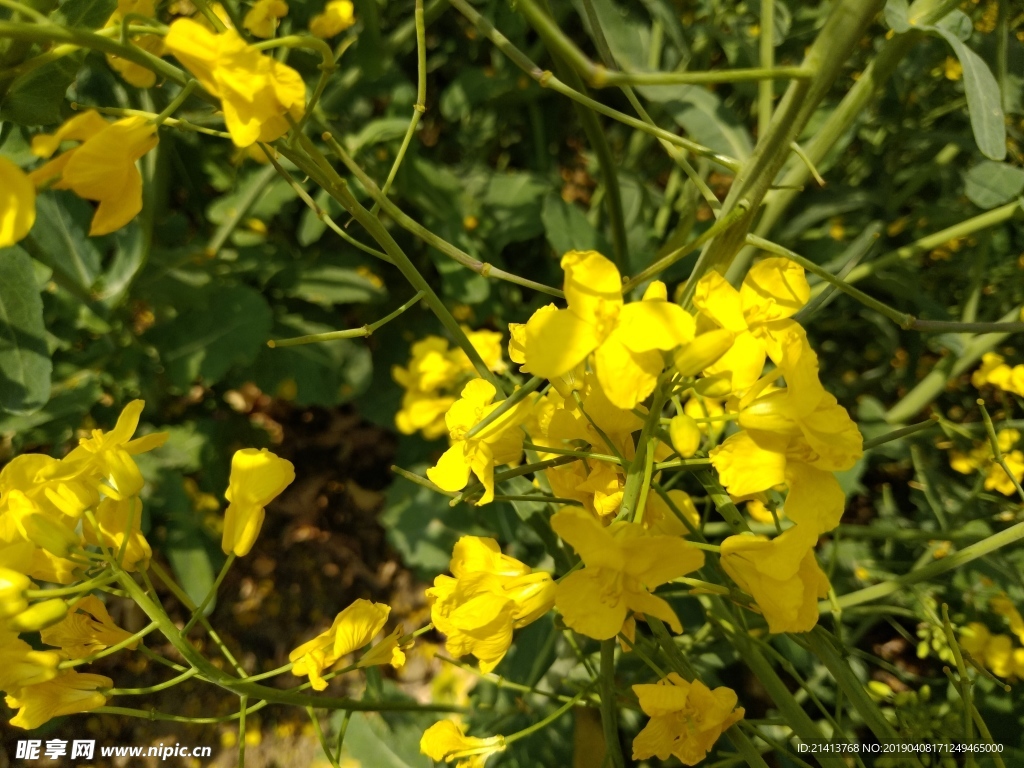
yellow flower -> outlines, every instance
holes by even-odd
[[[650,590],[702,567],[705,555],[682,539],[670,536],[648,534],[641,524],[619,521],[605,527],[591,514],[579,507],[565,507],[551,517],[551,526],[559,536],[573,547],[587,566],[566,576],[556,587],[555,602],[566,624],[575,631],[602,640],[615,637],[632,613],[654,616],[669,624],[676,633],[682,632],[682,627],[674,611],[666,601],[651,594]]]
[[[469,431],[497,408],[502,407],[500,403],[490,403],[497,392],[492,384],[482,379],[475,379],[467,384],[460,397],[447,412],[445,419],[453,445],[440,457],[436,466],[427,470],[427,477],[443,490],[451,492],[462,490],[468,484],[471,471],[484,486],[485,492],[476,503],[482,505],[492,502],[494,494],[494,466],[516,462],[522,453],[523,434],[519,426],[529,415],[529,401],[524,400],[511,407],[471,438],[466,438]]]
[[[314,690],[321,691],[327,688],[327,683],[322,677],[323,671],[333,665],[343,657],[367,645],[383,627],[390,613],[390,605],[358,599],[337,615],[329,629],[293,650],[289,655],[289,661],[293,662],[292,673],[297,676],[307,675]]]
[[[1024,643],[1024,619],[1016,607],[1005,594],[1000,594],[990,599],[990,607],[992,611],[1006,619],[1013,634],[1017,636],[1021,643]]]
[[[49,681],[58,675],[57,666],[61,659],[60,655],[53,651],[35,651],[27,643],[21,640],[13,633],[0,629],[0,690],[15,694],[23,687]]]
[[[28,730],[37,728],[55,717],[92,710],[105,705],[107,697],[97,690],[113,687],[113,681],[107,677],[94,674],[78,673],[72,670],[66,670],[57,677],[48,681],[24,687],[16,694],[8,694],[5,701],[8,707],[20,709],[19,713],[9,721],[11,725]]]
[[[156,84],[156,72],[127,59],[108,53],[106,57],[109,66],[120,74],[130,84],[140,88],[149,88]],[[130,13],[148,17],[156,17],[155,0],[119,0],[117,9],[106,22],[106,27],[121,26],[123,18]],[[164,54],[164,46],[162,36],[147,34],[133,36],[131,40],[132,44],[159,58]]]
[[[698,423],[686,413],[675,415],[670,421],[669,432],[673,448],[684,459],[692,457],[698,450],[702,441],[702,436]]]
[[[141,531],[142,503],[138,497],[118,500],[106,498],[101,501],[96,509],[95,516],[99,529],[95,528],[90,520],[84,520],[83,527],[86,542],[95,545],[101,545],[110,549],[116,558],[121,551],[125,538],[128,540],[125,546],[121,567],[130,572],[137,570],[141,566],[145,570],[152,555],[151,547]]]
[[[596,251],[570,251],[563,256],[561,264],[565,274],[564,289],[569,308],[559,311],[548,307],[537,311],[526,324],[525,333],[513,330],[520,337],[525,336],[522,346],[523,371],[554,381],[594,354],[593,366],[602,387],[612,403],[622,408],[632,408],[652,392],[665,363],[662,353],[692,340],[695,328],[693,318],[681,307],[667,300],[664,283],[654,282],[647,290],[642,301],[624,305],[620,273],[613,263]]]
[[[642,520],[643,527],[654,533],[670,536],[686,536],[690,534],[690,530],[660,495],[652,491],[648,496]],[[672,503],[693,529],[700,528],[700,516],[692,499],[684,490],[672,489],[667,494]]]
[[[731,349],[703,371],[707,377],[724,376],[730,383],[732,391],[739,392],[748,388],[760,377],[767,355],[777,362],[777,335],[796,324],[788,319],[807,303],[811,291],[802,268],[785,258],[767,258],[751,267],[738,292],[718,272],[711,272],[701,278],[696,288],[694,302],[705,320],[735,334]]]
[[[133,497],[142,489],[143,481],[141,474],[131,457],[152,450],[166,442],[168,436],[167,432],[151,433],[133,440],[145,402],[141,400],[134,400],[124,407],[114,428],[106,433],[98,429],[92,430],[91,437],[81,439],[78,446],[67,455],[51,473],[53,477],[101,481],[100,489],[111,499],[121,500]]]
[[[7,158],[0,156],[0,248],[9,247],[26,236],[33,226],[36,214],[35,203],[35,189],[29,177],[19,168]]]
[[[25,593],[32,585],[28,576],[6,567],[0,567],[0,619],[6,618],[22,612],[29,606]],[[7,558],[3,558],[5,563],[9,562]],[[0,550],[0,555],[6,554]]]
[[[475,655],[483,672],[490,672],[501,661],[511,644],[514,629],[525,627],[549,611],[553,603],[555,586],[548,573],[533,572],[530,567],[509,556],[502,554],[496,540],[464,535],[455,545],[450,567],[453,576],[439,575],[426,593],[435,627],[447,636],[446,649],[454,656]]]
[[[297,121],[303,112],[306,90],[301,76],[293,69],[247,44],[238,33],[229,29],[217,35],[191,19],[179,19],[172,22],[164,44],[200,82],[208,92],[221,99],[227,129],[236,145],[244,148],[258,141],[271,142],[286,133],[290,127],[285,115]]]
[[[243,26],[254,36],[260,38],[272,38],[279,24],[279,19],[283,18],[289,11],[288,5],[282,0],[257,0],[246,14],[243,21]]]
[[[95,595],[89,595],[76,602],[72,610],[58,623],[42,630],[40,637],[43,643],[61,649],[60,655],[67,659],[84,658],[130,638],[132,634],[116,626],[102,602]],[[139,641],[135,640],[126,647],[133,649],[138,646]]]
[[[64,517],[50,515],[25,494],[19,490],[12,490],[5,494],[6,509],[5,520],[13,525],[14,530],[23,539],[59,558],[66,558],[72,551],[81,545],[81,539],[75,530],[73,522],[70,526]],[[17,540],[12,536],[6,540],[11,541]]]
[[[997,443],[1013,479],[995,460],[991,445],[987,440],[976,443],[969,453],[950,451],[950,467],[961,474],[969,474],[983,469],[986,475],[984,483],[985,490],[996,490],[1006,495],[1015,495],[1016,489],[1013,478],[1019,482],[1024,481],[1024,452],[1010,449],[1020,441],[1020,431],[1013,429],[1004,429],[997,432]]]
[[[651,719],[633,741],[633,759],[641,760],[656,757],[660,760],[667,760],[672,754],[685,765],[693,766],[702,761],[724,731],[744,717],[745,709],[736,707],[737,695],[731,688],[721,687],[711,690],[698,679],[690,683],[674,672],[655,684],[632,685],[641,708]]]
[[[354,6],[351,0],[330,0],[322,13],[316,15],[311,21],[309,27],[310,32],[313,36],[325,39],[333,37],[352,26],[355,22],[354,13]]]
[[[277,456],[264,448],[259,450],[251,448],[237,451],[233,456],[228,488],[224,496],[230,504],[225,512],[222,549],[227,554],[232,552],[239,557],[249,553],[258,535],[265,516],[265,506],[282,492],[295,478],[294,465],[290,462]]]
[[[721,565],[736,584],[744,591],[752,596],[766,618],[771,633],[810,631],[816,625],[819,614],[817,600],[826,596],[830,587],[828,579],[818,565],[813,548],[817,535],[797,524],[774,539],[746,534],[730,536],[721,545]]]
[[[961,631],[959,639],[959,643],[962,649],[968,653],[980,663],[984,663],[984,658],[985,650],[991,638],[991,633],[985,625],[979,622],[970,622]]]
[[[487,738],[465,736],[465,727],[450,720],[443,720],[434,724],[424,732],[420,744],[421,753],[436,761],[452,762],[458,760],[455,768],[483,768],[488,755],[505,750],[505,741],[503,736],[499,735]]]
[[[977,389],[987,384],[1018,395],[1024,397],[1024,363],[1011,367],[1005,363],[1004,358],[995,353],[985,353],[982,358],[982,366],[972,374],[972,383]]]
[[[77,147],[69,150],[32,172],[29,177],[38,186],[51,182],[55,189],[69,189],[82,198],[99,203],[91,223],[89,236],[97,236],[116,231],[130,222],[142,209],[142,177],[136,166],[138,160],[157,145],[157,126],[144,117],[136,116],[128,117],[109,124],[94,112],[89,111],[70,120],[54,134],[33,137],[32,150],[37,156],[50,157],[62,140],[77,140],[83,142]]]
[[[373,666],[389,665],[397,669],[405,664],[406,656],[400,642],[404,630],[400,624],[395,630],[363,655],[358,661],[356,666],[362,668]]]
[[[994,675],[1006,678],[1012,675],[1014,667],[1013,648],[1012,639],[1007,635],[1001,634],[991,636],[985,648],[984,659],[984,664]]]

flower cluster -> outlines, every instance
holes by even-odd
[[[990,385],[1004,391],[1024,397],[1024,364],[1018,364],[1012,367],[1006,363],[1003,357],[995,353],[989,352],[982,355],[982,366],[972,373],[971,380],[973,386],[979,389],[986,385]]]
[[[134,438],[145,403],[137,399],[126,406],[112,431],[94,430],[61,460],[42,454],[25,454],[12,459],[0,473],[0,632],[0,689],[7,693],[6,704],[19,711],[10,723],[26,729],[36,728],[54,717],[104,707],[114,682],[107,677],[74,669],[110,649],[136,648],[142,640],[115,625],[102,600],[90,591],[122,575],[147,570],[153,553],[141,529],[143,477],[133,457],[163,445],[168,433],[151,433]],[[294,477],[293,465],[265,450],[246,449],[236,453],[232,465],[222,548],[237,555],[247,553],[261,526],[265,507]],[[47,649],[36,650],[18,635],[36,632]],[[57,590],[38,589],[35,581],[69,586]],[[66,594],[74,596],[67,602],[60,596]]]
[[[1007,468],[1012,472],[1013,479],[996,460],[991,443],[987,440],[976,441],[970,452],[950,451],[950,467],[961,474],[973,474],[980,471],[985,474],[984,485],[985,490],[994,490],[1006,495],[1016,494],[1015,478],[1018,483],[1024,481],[1024,451],[1017,448],[1022,435],[1017,429],[1002,429],[997,434],[997,444]]]
[[[1024,619],[1016,607],[1005,594],[999,594],[990,599],[989,606],[993,612],[1004,619],[1011,633],[992,633],[986,625],[980,622],[971,622],[964,627],[959,638],[960,646],[973,657],[975,661],[983,665],[996,676],[1015,679],[1024,679]],[[1017,638],[1019,645],[1015,645],[1012,635]]]
[[[405,367],[393,366],[392,377],[405,390],[400,408],[395,417],[396,428],[403,434],[421,433],[425,438],[431,440],[439,438],[448,432],[445,421],[445,414],[456,401],[458,393],[474,375],[474,367],[465,352],[458,348],[452,349],[444,338],[430,335],[412,344],[410,360]],[[501,334],[490,331],[473,331],[463,328],[470,342],[490,371],[503,374],[507,367],[502,357]]]
[[[153,433],[133,439],[144,404],[139,399],[127,405],[113,430],[106,433],[96,429],[62,460],[39,454],[25,454],[14,458],[0,473],[0,593],[0,688],[7,693],[7,705],[20,711],[10,722],[21,728],[34,728],[54,717],[104,706],[112,680],[100,675],[78,672],[71,666],[60,665],[63,659],[82,659],[126,640],[131,647],[131,635],[115,625],[100,599],[88,594],[69,605],[59,597],[34,600],[29,591],[36,589],[33,580],[67,585],[85,578],[93,565],[87,547],[107,552],[126,571],[146,568],[152,552],[141,531],[143,479],[132,456],[154,449],[164,442],[167,433]],[[38,631],[49,650],[34,650],[18,634]]]

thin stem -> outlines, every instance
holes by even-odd
[[[227,557],[214,581],[211,585],[207,593],[201,602],[192,613],[191,617],[181,631],[182,636],[185,636],[188,632],[198,621],[200,617],[205,615],[205,611],[216,595],[220,585],[233,564],[237,556],[232,551]]]
[[[990,416],[988,412],[983,399],[979,398],[976,402],[980,408],[993,457],[1009,478],[1016,489],[1022,500],[1024,500],[1024,489],[1021,485],[1016,476],[1008,466],[999,444],[999,440]]]
[[[174,722],[196,724],[211,724],[228,722],[238,719],[242,713],[213,717],[190,717],[168,714],[153,710],[145,710],[130,708],[104,706],[89,711],[97,713],[132,717],[154,721]],[[269,702],[262,701],[245,710],[245,715],[251,714],[266,707]]]
[[[615,639],[602,640],[600,660],[601,716],[606,745],[606,755],[610,757],[611,762],[614,768],[624,768],[625,763],[619,739],[614,679],[615,669]]]
[[[740,167],[740,163],[735,159],[720,154],[708,148],[659,128],[648,125],[642,121],[608,107],[574,90],[558,79],[549,71],[541,69],[464,0],[450,0],[450,4],[466,17],[472,24],[516,65],[539,84],[594,110],[632,127],[686,149],[698,155],[706,157],[721,165],[734,171]]]
[[[477,667],[449,657],[439,652],[437,658],[474,675],[481,679],[493,684],[499,689],[507,689],[529,694],[534,694],[558,701],[573,703],[578,702],[582,696],[589,691],[586,689],[573,697],[542,690],[526,685],[514,682],[494,673],[484,673]],[[588,706],[593,703],[588,701]]]
[[[705,244],[732,226],[749,211],[750,205],[748,201],[742,199],[734,209],[720,218],[693,241],[684,245],[663,257],[627,281],[623,286],[623,294],[627,293],[637,286],[665,270],[690,253],[700,248]]]
[[[306,710],[311,721],[316,735],[324,754],[333,768],[340,768],[339,760],[331,749],[322,730],[319,720],[312,706],[307,706]]]
[[[110,696],[139,695],[151,694],[169,688],[195,676],[198,674],[198,670],[191,668],[177,676],[159,684],[142,688],[112,688],[105,691],[105,695]]]
[[[937,420],[932,419],[921,422],[901,428],[864,442],[863,449],[867,450],[910,435],[932,428],[938,424]]]
[[[761,70],[770,71],[774,64],[774,0],[761,0],[760,19],[759,61]],[[772,80],[761,80],[758,84],[758,137],[764,136],[767,132],[772,115],[774,91]]]
[[[506,745],[528,736],[548,726],[579,703],[588,690],[583,690],[566,703],[538,722],[506,737],[504,739]]]
[[[152,121],[155,125],[160,126],[183,104],[196,88],[199,84],[198,80],[190,79],[186,84],[171,101]]]
[[[271,348],[280,348],[344,339],[368,337],[382,326],[399,316],[416,304],[424,296],[423,292],[419,291],[408,301],[384,317],[374,322],[355,329],[336,331],[307,335],[280,340],[268,340],[267,345]]]
[[[548,453],[556,455],[573,456],[583,459],[605,462],[622,465],[622,460],[618,457],[606,454],[599,454],[584,450],[565,449],[549,446],[538,445],[524,440],[524,448],[542,453]]]
[[[220,250],[232,233],[245,218],[256,203],[276,173],[276,169],[271,165],[263,168],[256,172],[249,180],[247,188],[243,190],[237,203],[231,208],[230,215],[220,224],[204,250],[205,255],[209,258],[213,258],[219,254]]]
[[[237,738],[238,746],[238,768],[244,768],[246,746],[247,708],[248,697],[245,695],[240,695],[240,708],[238,722],[238,734]]]
[[[395,222],[426,244],[435,248],[483,277],[493,277],[560,298],[564,298],[562,291],[518,276],[495,267],[487,262],[481,262],[428,230],[406,214],[384,195],[374,182],[335,139],[329,132],[322,135],[331,150],[356,177],[370,196]],[[332,188],[326,187],[330,193]]]
[[[60,588],[27,590],[24,595],[29,599],[46,599],[81,594],[103,586],[115,580],[116,576],[108,572],[104,572],[90,580],[66,587]]]
[[[487,427],[525,399],[531,394],[545,381],[539,377],[535,376],[518,388],[480,421],[472,427],[466,435],[467,440],[474,437]]]

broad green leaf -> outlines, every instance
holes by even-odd
[[[649,55],[651,36],[649,19],[639,17],[612,0],[592,0],[593,7],[609,47],[619,68],[635,71],[645,71],[650,69]],[[585,13],[580,13],[588,32],[593,39],[594,34],[590,27],[589,19]]]
[[[965,176],[965,195],[976,205],[984,209],[989,209],[1006,203],[1021,194],[1024,189],[1024,169],[1002,163],[986,160],[971,168]]]
[[[85,54],[75,53],[46,63],[18,78],[12,83],[0,103],[0,120],[31,126],[42,125],[54,125],[63,121],[64,115],[62,110],[68,88],[74,81]]]
[[[429,768],[432,764],[431,760],[419,752],[419,738],[422,733],[422,729],[407,726],[394,731],[379,714],[370,712],[355,712],[349,722],[345,737],[343,751],[360,764],[377,768]]]
[[[495,252],[500,252],[507,244],[531,239],[544,232],[540,217],[544,199],[552,185],[546,180],[531,173],[497,173],[490,178],[484,191],[482,202],[487,214],[480,219],[487,226],[486,236]]]
[[[637,89],[649,99],[665,102],[665,108],[691,139],[714,150],[742,160],[749,158],[753,148],[753,143],[747,130],[734,112],[723,104],[717,95],[703,88],[695,86],[650,86]]]
[[[466,118],[475,107],[502,96],[515,88],[515,80],[508,77],[498,77],[492,72],[477,68],[468,68],[458,74],[442,93],[439,102],[440,113],[448,120],[455,122]]]
[[[89,299],[101,268],[101,255],[95,241],[87,236],[94,209],[90,204],[68,191],[49,191],[38,195],[36,204],[37,218],[34,227],[25,241],[25,247],[33,257],[53,269],[57,281],[83,299]]]
[[[340,304],[363,303],[381,300],[386,294],[383,288],[368,277],[350,268],[331,265],[325,265],[302,270],[299,280],[288,292],[290,296],[329,308]]]
[[[954,32],[939,26],[931,28],[946,40],[953,49],[962,66],[963,80],[974,138],[981,153],[992,160],[1003,160],[1006,155],[1006,132],[999,85],[985,61],[967,46]]]
[[[178,582],[194,603],[198,604],[203,600],[213,584],[215,571],[210,552],[212,543],[192,505],[183,483],[181,472],[173,471],[165,474],[158,483],[154,495],[153,506],[159,509],[161,518],[166,521],[166,540],[161,548],[166,554],[172,571]],[[211,613],[217,603],[215,598],[206,611],[206,616]]]
[[[353,135],[346,137],[346,144],[350,152],[355,152],[364,147],[371,146],[375,144],[399,139],[404,136],[408,128],[409,118],[388,117],[369,121],[359,131]]]
[[[58,9],[51,14],[52,19],[57,23],[67,27],[76,27],[88,29],[95,29],[104,25],[117,8],[117,0],[66,0]]]
[[[908,17],[909,11],[909,5],[908,0],[887,0],[884,10],[884,15],[886,23],[894,32],[902,34],[910,29],[911,25],[910,21]]]
[[[96,293],[99,300],[115,305],[119,302],[144,264],[148,245],[139,223],[134,221],[114,234],[115,245],[114,256],[109,266],[100,277]]]
[[[0,409],[14,414],[31,414],[44,406],[50,396],[52,364],[46,340],[46,330],[43,317],[43,306],[31,258],[17,246],[0,250]]]
[[[555,253],[560,256],[569,250],[596,250],[603,253],[610,253],[611,249],[607,239],[591,225],[584,212],[576,205],[565,202],[557,192],[550,192],[544,200],[541,216],[546,238]]]
[[[172,384],[183,390],[199,378],[208,386],[222,379],[232,366],[250,364],[268,339],[272,320],[270,307],[258,292],[245,286],[208,286],[193,291],[191,296],[196,305],[179,307],[179,315],[169,322],[151,329],[144,337],[157,348]]]
[[[90,372],[82,371],[69,379],[53,385],[50,398],[42,409],[28,414],[0,416],[0,434],[9,435],[17,434],[19,437],[35,439],[30,432],[41,427],[47,427],[47,433],[52,441],[54,435],[63,434],[66,438],[70,438],[73,430],[81,424],[82,418],[101,397],[103,393],[98,377]]]

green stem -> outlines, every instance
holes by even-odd
[[[90,580],[66,587],[62,588],[27,590],[25,594],[27,598],[32,600],[39,599],[45,599],[75,595],[91,591],[110,583],[117,578],[113,575],[105,571],[100,575]]]
[[[228,722],[238,719],[241,713],[214,717],[191,717],[167,714],[154,710],[145,710],[130,708],[105,706],[89,711],[97,713],[133,717],[152,721],[173,722],[195,724],[211,724]],[[246,710],[245,715],[251,714],[264,708],[269,704],[265,701],[261,701]]]
[[[322,730],[319,720],[312,706],[307,706],[306,710],[311,721],[316,735],[324,754],[333,768],[340,768],[340,764],[334,753],[331,749]]]
[[[964,548],[941,559],[903,575],[839,597],[838,603],[842,608],[858,605],[880,599],[901,591],[910,585],[933,578],[1014,543],[1024,538],[1024,521]],[[819,611],[824,612],[832,610],[828,600],[819,603]]]
[[[212,258],[218,255],[221,249],[232,233],[245,218],[256,203],[276,173],[276,169],[270,164],[256,172],[249,180],[248,186],[243,192],[236,205],[232,207],[230,214],[220,225],[217,229],[204,250],[206,257]]]
[[[636,453],[627,466],[623,497],[618,515],[619,519],[637,522],[642,518],[642,508],[639,503],[642,497],[646,500],[644,478],[649,481],[648,466],[653,472],[653,464],[647,461],[648,454],[653,458],[656,438],[654,433],[658,426],[664,403],[668,399],[667,382],[660,380],[655,389],[650,409],[638,439]]]
[[[627,281],[623,286],[623,295],[627,293],[637,286],[668,268],[690,253],[700,248],[709,241],[723,233],[749,212],[750,206],[749,202],[745,200],[740,200],[734,209],[720,218],[694,240],[669,253]]]
[[[187,670],[181,674],[162,683],[147,687],[141,688],[112,688],[105,691],[106,696],[141,695],[150,694],[164,690],[197,675],[199,671],[193,668]]]
[[[761,69],[770,71],[774,64],[774,0],[761,0],[759,52],[759,62]],[[763,80],[758,82],[758,136],[762,137],[767,133],[772,114],[774,93],[772,80]]]
[[[473,437],[521,402],[531,394],[545,381],[539,377],[535,376],[518,388],[480,421],[472,427],[466,435],[467,440]]]
[[[200,617],[205,615],[205,611],[216,595],[220,585],[233,564],[237,556],[232,551],[227,557],[214,581],[200,604],[196,607],[188,621],[181,631],[182,636],[186,636],[189,631],[198,621]]]
[[[492,277],[559,298],[565,298],[562,291],[518,276],[474,258],[460,249],[431,232],[407,215],[382,193],[375,183],[334,138],[329,132],[322,136],[332,151],[356,177],[370,196],[380,207],[383,211],[404,229],[415,236],[427,245],[433,247],[483,277]],[[315,149],[309,152],[313,157]],[[337,180],[344,184],[339,176]],[[326,189],[331,192],[329,185]]]
[[[504,738],[506,745],[528,736],[546,727],[577,705],[588,691],[584,690],[560,707],[538,722]]]
[[[1018,492],[1022,500],[1024,500],[1024,489],[1021,485],[1016,476],[1007,465],[1005,458],[999,445],[999,440],[992,421],[984,402],[984,400],[979,398],[976,402],[980,408],[989,442],[995,460],[1007,475]]]
[[[550,71],[542,70],[464,0],[449,0],[451,5],[466,17],[472,24],[516,65],[539,84],[590,108],[625,124],[711,160],[731,170],[738,170],[740,163],[734,159],[720,154],[708,148],[615,110],[577,92],[552,75]]]
[[[797,139],[842,70],[848,57],[857,45],[868,25],[873,22],[884,4],[884,0],[840,0],[834,4],[823,28],[807,51],[802,67],[814,73],[810,80],[797,80],[791,83],[779,105],[766,132],[760,136],[752,156],[734,180],[722,209],[724,214],[735,208],[741,200],[748,200],[752,209],[721,236],[711,240],[700,257],[684,288],[680,303],[687,308],[691,306],[697,283],[703,275],[712,270],[725,272],[743,245],[756,213],[791,151],[790,146]]]
[[[336,331],[307,335],[280,340],[269,340],[266,344],[271,348],[275,348],[296,346],[342,339],[369,337],[379,328],[402,314],[416,304],[423,296],[423,292],[419,291],[408,301],[384,317],[374,322],[355,329]]]
[[[615,670],[615,639],[603,640],[601,644],[600,667],[601,710],[602,725],[606,744],[606,754],[610,759],[614,768],[624,768],[625,763],[620,744],[619,738],[614,678]]]
[[[164,109],[152,121],[155,125],[160,126],[169,118],[173,115],[176,110],[185,102],[199,84],[197,80],[191,78],[186,84]]]

